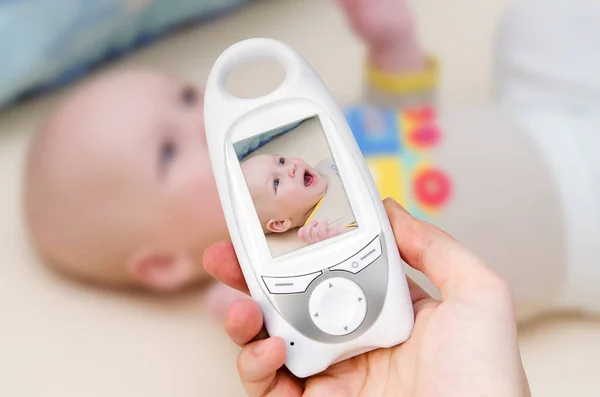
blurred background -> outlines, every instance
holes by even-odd
[[[164,11],[142,23],[150,26],[142,37],[134,39],[136,27],[144,31],[144,26],[124,23],[132,32],[122,32],[122,48],[103,51],[100,44],[104,25],[72,45],[79,47],[78,60],[108,58],[99,68],[78,64],[68,65],[68,56],[56,57],[57,46],[44,47],[44,40],[26,28],[31,19],[46,22],[51,33],[70,35],[65,25],[77,12],[79,24],[91,23],[95,16],[113,12],[109,2],[93,2],[94,9],[84,12],[79,1],[24,1],[0,1],[0,86],[0,191],[0,396],[242,396],[235,365],[237,348],[229,342],[219,326],[208,317],[200,302],[201,290],[170,298],[105,292],[73,283],[49,273],[35,256],[26,238],[21,211],[22,168],[27,146],[47,111],[72,88],[72,83],[103,70],[139,66],[178,75],[203,86],[215,59],[227,46],[248,37],[270,37],[287,42],[309,60],[342,105],[352,103],[362,98],[364,46],[352,33],[343,14],[333,1],[317,0],[180,1],[181,9],[168,2],[156,2]],[[440,106],[465,106],[490,102],[494,91],[493,49],[498,25],[514,0],[414,0],[413,4],[422,44],[441,61]],[[520,334],[522,354],[533,395],[560,396],[569,394],[596,395],[600,389],[597,369],[600,365],[600,324],[594,318],[571,315],[553,315],[522,324]],[[133,11],[149,6],[152,0],[123,1]],[[97,56],[85,51],[90,42],[98,44]],[[194,16],[185,26],[174,26],[187,15]],[[46,61],[47,51],[54,51],[53,61]],[[173,26],[166,35],[159,33]]]

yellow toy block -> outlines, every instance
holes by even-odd
[[[365,159],[368,167],[373,177],[379,192],[382,199],[391,197],[402,205],[406,205],[407,198],[404,185],[401,183],[405,179],[403,165],[400,158],[395,156],[378,156],[376,157],[368,157]]]

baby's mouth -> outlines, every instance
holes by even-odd
[[[316,180],[316,176],[308,171],[309,170],[305,170],[304,175],[304,186],[307,187],[308,187],[314,184]]]

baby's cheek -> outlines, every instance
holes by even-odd
[[[303,210],[307,209],[311,201],[311,197],[305,189],[298,189],[292,196],[290,202],[290,206],[295,209],[299,210]]]
[[[202,210],[210,210],[219,212],[221,205],[216,186],[212,173],[208,173],[200,176],[200,177],[193,186],[194,205],[197,206],[202,207]]]
[[[205,120],[201,119],[200,130],[200,142],[203,148],[207,149],[207,141],[205,129],[204,125],[204,121]]]
[[[298,203],[304,201],[306,194],[304,190],[297,187],[298,186],[292,186],[288,191],[286,195],[286,202],[289,204]]]
[[[182,179],[182,183],[178,187],[174,194],[176,196],[173,204],[181,209],[180,214],[191,221],[196,222],[209,220],[222,217],[222,210],[213,174],[210,167],[210,163],[207,156],[204,157],[205,152],[197,154],[202,157],[197,159],[186,172],[188,176]]]

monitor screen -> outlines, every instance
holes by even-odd
[[[234,147],[246,184],[250,194],[271,254],[276,257],[357,229],[358,225],[340,176],[341,171],[337,167],[318,116],[314,116],[234,143]]]

